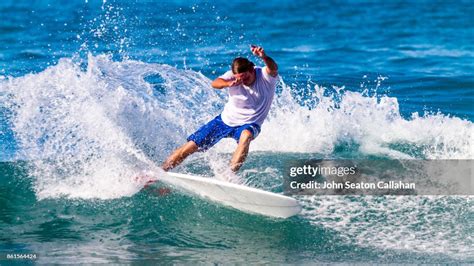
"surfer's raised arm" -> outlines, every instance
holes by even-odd
[[[264,62],[266,66],[266,72],[273,77],[276,77],[278,74],[278,67],[276,63],[271,57],[267,56],[263,48],[255,45],[251,45],[251,50],[254,55],[261,58]]]

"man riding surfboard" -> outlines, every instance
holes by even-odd
[[[262,59],[265,65],[264,67],[257,67],[250,61],[246,58],[238,57],[233,60],[230,70],[217,78],[212,82],[211,86],[216,89],[221,89],[228,88],[229,98],[221,114],[200,128],[194,133],[189,136],[186,143],[174,151],[165,161],[162,166],[163,170],[168,171],[177,166],[190,155],[198,151],[205,151],[213,146],[223,138],[231,137],[237,141],[238,145],[234,152],[229,166],[234,173],[239,170],[246,158],[249,150],[250,142],[256,138],[260,132],[264,120],[268,114],[275,93],[275,89],[278,81],[278,67],[274,60],[267,55],[262,47],[252,45],[250,49],[253,54]]]

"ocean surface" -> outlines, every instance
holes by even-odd
[[[273,106],[258,138],[252,142],[248,160],[237,175],[249,185],[282,194],[286,161],[297,159],[474,159],[474,6],[472,1],[125,1],[24,1],[2,0],[0,6],[0,260],[13,253],[36,253],[38,263],[143,263],[284,263],[474,263],[474,205],[472,196],[295,196],[304,205],[301,215],[284,220],[248,214],[214,204],[175,190],[164,196],[157,195],[153,186],[145,189],[133,179],[140,171],[154,169],[192,132],[219,113],[226,101],[226,92],[213,90],[210,81],[228,70],[232,59],[237,56],[250,57],[258,66],[263,63],[249,52],[249,44],[260,44],[278,64],[281,78]],[[221,179],[236,144],[231,140],[224,140],[208,152],[194,155],[175,171]],[[456,182],[438,179],[439,173],[426,176],[432,182]]]

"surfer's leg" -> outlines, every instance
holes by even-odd
[[[250,143],[253,139],[253,135],[252,135],[251,131],[246,129],[247,130],[243,130],[240,136],[237,148],[236,149],[233,154],[231,161],[231,169],[233,172],[237,172],[240,168],[245,160],[248,154]]]
[[[198,147],[194,141],[189,141],[174,151],[166,160],[163,164],[162,167],[163,170],[168,171],[180,164],[182,162],[190,155],[197,151],[198,151]]]

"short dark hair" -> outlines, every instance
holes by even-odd
[[[252,69],[255,66],[253,62],[250,61],[246,58],[240,57],[238,57],[234,59],[232,63],[232,72],[235,74],[243,73],[248,71]]]

